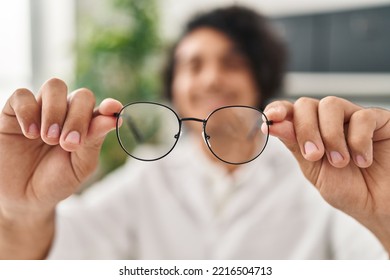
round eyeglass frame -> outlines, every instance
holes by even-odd
[[[203,134],[202,132],[203,139],[211,153],[218,159],[223,162],[234,165],[239,165],[248,163],[254,160],[260,156],[264,150],[267,145],[269,137],[269,126],[273,124],[273,120],[268,120],[267,116],[260,110],[254,107],[245,105],[233,105],[225,106],[218,108],[214,110],[204,119],[190,117],[186,118],[180,118],[178,114],[174,110],[168,106],[160,103],[154,102],[148,102],[134,102],[126,104],[122,108],[118,113],[114,113],[114,117],[116,117],[116,133],[117,139],[121,147],[127,155],[131,156],[131,157],[141,161],[156,161],[161,159],[168,155],[175,147],[181,135],[182,127],[184,121],[192,121],[201,122],[203,125]],[[221,158],[213,151],[209,142],[209,137],[206,132],[206,128],[207,122],[212,115],[217,112],[223,109],[230,108],[238,108],[236,107],[247,108],[252,109],[258,111],[262,115],[264,122],[267,126],[267,132],[262,149],[257,155],[249,160],[242,162],[230,162],[225,160]],[[125,147],[121,139],[119,130],[120,126],[120,118],[124,110],[128,107],[137,104],[147,104],[159,106],[163,107],[171,111],[176,117],[178,122],[179,128],[178,132],[174,135],[175,141],[171,148],[166,153],[161,156],[151,159],[145,159],[137,157],[131,154]]]

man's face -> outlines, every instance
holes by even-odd
[[[227,36],[220,32],[207,27],[197,29],[188,34],[178,45],[175,55],[176,62],[172,88],[173,92],[173,103],[176,109],[182,117],[194,117],[204,119],[214,110],[220,107],[230,105],[240,105],[259,106],[259,94],[247,60],[236,48],[233,43]]]

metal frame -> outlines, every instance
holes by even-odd
[[[206,128],[207,122],[212,115],[220,110],[228,108],[235,108],[240,107],[253,109],[261,113],[269,131],[269,126],[273,124],[272,120],[268,120],[265,114],[260,110],[256,108],[250,106],[242,105],[235,105],[225,106],[218,108],[213,111],[204,119],[195,118],[191,117],[185,118],[180,118],[176,112],[171,108],[163,104],[155,102],[135,102],[124,105],[123,107],[119,112],[114,114],[116,118],[116,135],[119,143],[122,149],[130,156],[138,160],[143,161],[155,161],[163,158],[169,154],[175,147],[180,137],[183,122],[190,121],[194,121],[203,123],[203,132],[202,134],[205,142],[208,148],[215,157],[221,161],[229,164],[236,165],[244,164],[252,161],[259,157],[264,150],[267,145],[269,137],[269,133],[266,134],[264,146],[257,156],[250,160],[243,162],[237,163],[229,162],[221,158],[217,155],[213,151],[209,142],[210,137],[206,133]],[[136,104],[150,104],[158,106],[164,107],[174,113],[178,121],[179,129],[178,133],[174,136],[176,140],[171,149],[166,153],[164,155],[154,159],[142,159],[135,156],[129,153],[122,142],[119,131],[120,118],[124,109],[130,106]]]

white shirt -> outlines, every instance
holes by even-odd
[[[386,258],[387,254],[375,237],[365,228],[348,216],[326,204],[315,188],[307,182],[289,151],[277,140],[271,138],[263,154],[251,163],[244,165],[231,176],[214,164],[188,141],[181,140],[172,153],[157,162],[142,162],[131,160],[81,196],[69,199],[58,206],[55,239],[48,258],[54,259],[259,259],[373,259]]]

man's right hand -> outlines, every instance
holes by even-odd
[[[44,84],[36,98],[28,89],[18,89],[9,99],[0,115],[0,252],[0,258],[10,258],[28,256],[17,252],[17,239],[22,243],[30,232],[23,234],[23,230],[32,230],[40,224],[51,224],[49,228],[53,229],[54,219],[54,211],[56,204],[76,191],[79,185],[93,172],[97,165],[100,150],[106,134],[115,128],[116,118],[112,115],[120,110],[122,106],[118,101],[111,99],[106,99],[94,110],[95,98],[92,92],[87,89],[79,89],[68,96],[66,83],[58,79],[51,79]],[[42,256],[42,251],[37,256]]]

